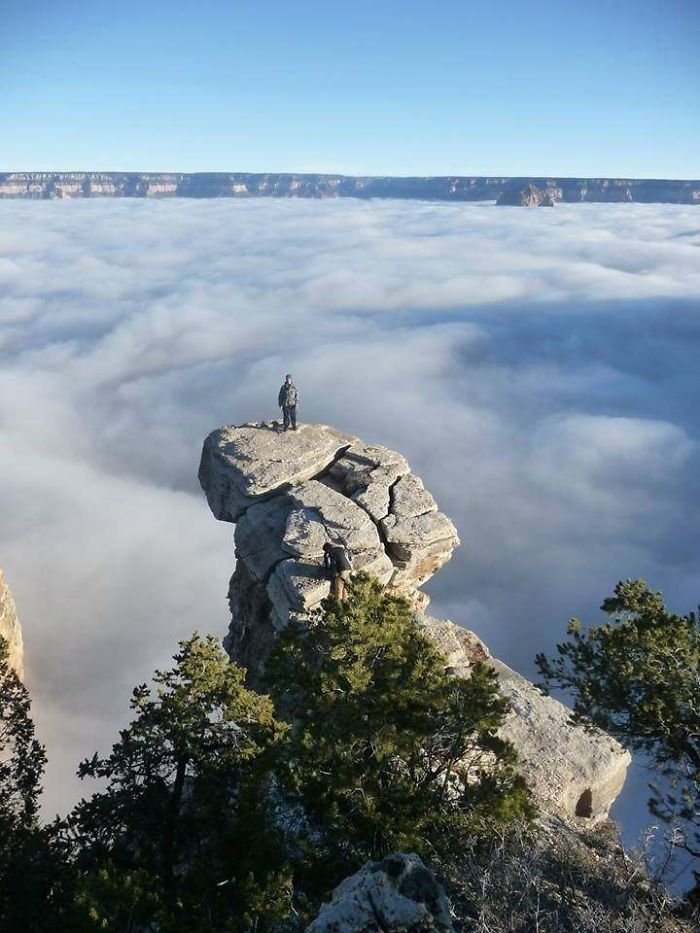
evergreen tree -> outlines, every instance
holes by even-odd
[[[8,662],[8,647],[4,638],[0,637],[0,929],[20,933],[37,933],[44,930],[72,930],[76,933],[83,928],[70,909],[72,895],[70,874],[65,867],[54,827],[42,828],[38,818],[39,802],[46,759],[45,750],[36,738],[29,693]]]
[[[286,729],[275,720],[271,700],[244,687],[244,670],[229,661],[215,637],[200,638],[197,634],[181,643],[172,670],[155,672],[156,693],[144,684],[134,690],[131,704],[136,716],[105,759],[96,756],[80,764],[79,775],[104,780],[107,788],[79,804],[70,817],[69,826],[82,876],[82,899],[93,917],[107,930],[131,931],[155,923],[167,931],[251,930],[259,914],[274,915],[278,907],[286,913],[288,885],[281,862],[265,831],[265,817],[260,801],[269,752],[283,737]]]
[[[492,826],[533,812],[525,786],[514,770],[515,754],[512,745],[496,736],[509,705],[499,694],[495,672],[478,662],[467,680],[446,673],[444,657],[422,632],[406,599],[390,594],[367,575],[357,574],[351,581],[347,601],[326,600],[324,612],[309,626],[290,626],[279,639],[268,668],[269,689],[293,727],[277,777],[290,807],[297,806],[308,818],[306,837],[299,842],[298,873],[308,891],[327,889],[368,858],[378,858],[393,850],[416,851],[430,859],[459,851],[466,835],[487,836]]]
[[[579,620],[571,619],[568,629],[569,640],[558,645],[555,660],[539,654],[536,660],[547,690],[560,687],[573,693],[575,715],[608,731],[631,749],[651,757],[663,779],[663,788],[653,785],[649,805],[653,814],[667,821],[680,821],[684,829],[680,844],[695,858],[700,860],[700,626],[696,612],[679,617],[666,609],[661,592],[652,593],[642,579],[618,582],[613,596],[606,599],[601,607],[612,620],[584,631]]]

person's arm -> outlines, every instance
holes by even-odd
[[[283,400],[284,386],[282,386],[278,394],[278,407],[283,407],[284,402]]]

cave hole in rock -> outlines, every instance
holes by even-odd
[[[592,803],[592,792],[590,788],[586,788],[580,796],[575,809],[575,816],[582,818],[591,818],[593,810]]]

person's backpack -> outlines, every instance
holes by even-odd
[[[337,548],[335,553],[336,559],[336,564],[339,572],[350,571],[353,569],[352,564],[352,559],[347,549],[341,546]]]

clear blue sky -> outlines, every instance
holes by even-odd
[[[353,0],[198,0],[120,0],[0,0],[0,171],[50,169],[215,171],[335,171],[357,174],[541,174],[700,178],[700,0]]]

